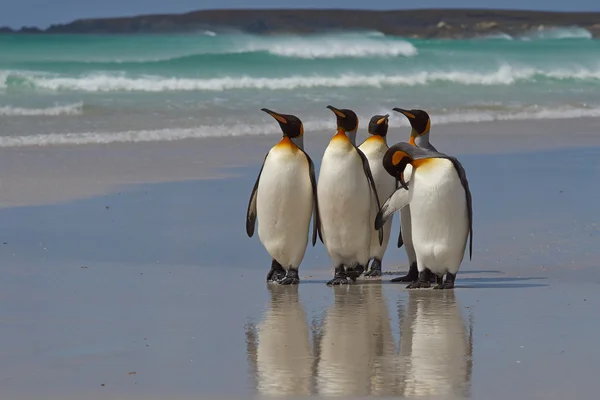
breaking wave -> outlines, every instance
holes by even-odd
[[[29,108],[9,106],[0,106],[0,116],[52,116],[75,115],[79,115],[83,114],[83,102],[78,103],[42,108]]]
[[[195,128],[182,128],[112,132],[57,133],[19,136],[0,136],[0,147],[50,146],[55,145],[75,145],[141,142],[160,142],[209,137],[226,137],[256,135],[280,134],[280,129],[275,123],[261,124],[202,125]],[[556,107],[536,107],[527,107],[522,111],[505,110],[501,111],[470,111],[447,114],[439,114],[431,113],[432,123],[434,126],[448,124],[519,120],[543,120],[600,117],[600,107],[574,107],[570,106]],[[334,130],[332,119],[309,119],[303,123],[307,132],[313,131]],[[392,113],[389,124],[395,127],[408,125],[406,118]],[[359,115],[360,120],[368,120],[369,116],[365,115]],[[390,111],[379,110],[382,114]]]
[[[561,68],[546,70],[527,67],[513,67],[509,65],[504,65],[494,70],[485,72],[465,71],[425,71],[394,75],[382,74],[344,74],[328,76],[313,75],[309,76],[298,75],[276,78],[243,76],[239,77],[197,78],[182,78],[158,76],[149,76],[133,77],[121,74],[96,73],[75,77],[69,77],[46,74],[26,74],[18,71],[7,75],[4,82],[0,81],[0,88],[40,89],[54,91],[95,92],[158,92],[181,91],[221,91],[243,89],[289,90],[303,88],[346,88],[369,87],[377,88],[393,86],[419,86],[440,83],[463,85],[511,85],[520,82],[547,80],[577,80],[595,82],[600,80],[600,69],[579,68],[575,69]]]

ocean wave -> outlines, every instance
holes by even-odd
[[[600,80],[600,69],[588,69],[584,68],[574,69],[561,68],[550,70],[504,65],[497,69],[486,72],[464,71],[425,71],[394,75],[378,74],[369,75],[353,74],[342,74],[335,76],[295,76],[276,78],[242,76],[243,77],[226,77],[202,79],[198,78],[180,78],[157,76],[130,77],[125,75],[105,74],[98,73],[76,77],[68,77],[45,74],[26,74],[17,72],[7,75],[4,82],[0,81],[0,87],[30,88],[57,91],[96,92],[157,92],[180,91],[220,91],[244,89],[292,90],[302,88],[345,88],[368,87],[379,88],[393,86],[416,86],[442,83],[491,86],[496,85],[511,85],[519,82],[534,81],[542,79],[567,80],[581,80],[596,81]]]
[[[70,116],[83,114],[83,102],[43,108],[28,108],[9,106],[0,106],[0,116],[61,116],[66,115]]]
[[[14,147],[97,144],[177,141],[180,140],[211,137],[228,137],[258,135],[271,135],[280,134],[280,127],[270,122],[265,124],[202,125],[195,128],[183,128],[110,132],[58,133],[18,136],[0,136],[0,147]],[[456,112],[449,114],[441,114],[431,113],[432,122],[433,126],[451,124],[519,120],[543,120],[600,117],[600,107],[574,107],[570,106],[554,107],[536,107],[532,106],[520,111],[476,111]],[[308,120],[304,122],[305,130],[308,135],[312,131],[334,130],[334,122],[330,118],[319,120]],[[390,117],[390,125],[394,130],[398,127],[409,127],[406,118],[392,113]],[[359,120],[367,122],[370,116],[359,115]],[[389,110],[379,110],[378,113],[389,113]]]
[[[381,40],[373,39],[368,36],[359,38],[322,37],[312,38],[297,38],[275,39],[268,41],[259,41],[249,44],[243,48],[244,52],[266,51],[274,56],[310,59],[355,58],[413,56],[418,53],[417,48],[409,42],[401,40]]]
[[[577,26],[567,27],[546,27],[541,26],[519,37],[522,40],[541,40],[564,39],[592,39],[593,37],[592,33],[586,29]]]

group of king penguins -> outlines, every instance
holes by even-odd
[[[298,284],[300,280],[298,270],[307,248],[311,215],[313,220],[312,245],[316,245],[317,235],[325,246],[334,268],[334,276],[327,285],[340,285],[355,281],[363,272],[366,277],[382,276],[382,260],[389,241],[393,214],[400,209],[400,231],[398,247],[404,245],[410,264],[408,275],[395,278],[390,282],[409,282],[408,289],[429,288],[435,282],[434,289],[452,289],[470,237],[469,254],[472,258],[472,199],[464,168],[456,158],[437,151],[429,140],[431,122],[428,113],[422,110],[392,109],[408,118],[411,126],[410,140],[388,147],[386,139],[389,115],[375,115],[369,122],[367,139],[357,147],[358,116],[352,110],[328,107],[336,116],[337,129],[324,153],[317,181],[313,160],[304,150],[304,127],[299,117],[262,108],[279,123],[284,136],[266,155],[251,194],[246,217],[246,230],[249,237],[253,236],[257,218],[259,239],[273,260],[266,281],[286,285]]]

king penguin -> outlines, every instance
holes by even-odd
[[[407,275],[392,279],[391,282],[415,282],[418,278],[418,271],[416,257],[412,241],[411,222],[410,206],[406,206],[400,212],[400,222],[401,228],[398,240],[398,249],[403,245],[406,252],[409,263],[409,271]],[[438,151],[429,141],[431,122],[430,118],[427,112],[418,109],[410,110],[406,110],[399,108],[394,108],[393,110],[403,114],[408,119],[411,126],[411,131],[409,141],[410,144],[433,151]],[[409,183],[412,171],[412,166],[408,164],[404,172],[404,180]],[[432,274],[431,279],[436,280]]]
[[[337,133],[334,135],[324,153],[321,165],[317,190],[321,224],[322,239],[335,269],[334,278],[326,284],[331,285],[348,284],[347,277],[354,281],[363,272],[368,262],[372,228],[374,220],[371,216],[371,193],[373,191],[378,210],[380,205],[376,188],[367,158],[355,145],[358,123],[358,118],[353,111],[346,109],[338,109],[330,105],[328,108],[335,113],[337,120]],[[379,231],[379,244],[383,242],[383,229]]]
[[[389,148],[383,159],[383,166],[389,174],[399,179],[402,186],[384,204],[378,214],[375,223],[375,229],[380,228],[394,212],[410,204],[412,237],[419,273],[418,280],[407,286],[408,289],[430,287],[430,273],[435,274],[437,282],[436,289],[453,289],[455,278],[463,259],[467,240],[470,236],[469,254],[472,258],[472,198],[465,170],[457,159],[442,153],[416,147],[408,143],[399,143]],[[409,188],[404,180],[403,173],[407,164],[411,164],[413,169]]]
[[[388,148],[386,137],[388,129],[388,121],[389,115],[376,115],[371,118],[368,128],[369,137],[358,147],[365,155],[368,161],[378,194],[383,201],[393,194],[397,187],[397,181],[386,172],[382,163],[383,157]],[[379,242],[378,231],[372,230],[371,237],[370,252],[369,257],[372,260],[369,271],[364,274],[370,277],[378,277],[382,275],[382,268],[381,263],[389,241],[392,222],[392,218],[383,225],[383,243]],[[371,213],[373,222],[379,210],[375,196],[372,192],[371,207]]]
[[[313,224],[312,246],[315,246],[317,235],[320,229],[320,222],[317,198],[317,190],[314,165],[310,157],[303,151],[303,124],[296,116],[277,113],[267,109],[261,109],[278,121],[283,133],[283,138],[267,153],[250,197],[247,211],[246,228],[249,237],[254,236],[255,220],[258,219],[258,233],[260,241],[272,258],[272,265],[267,277],[267,282],[276,282],[287,285],[299,283],[298,269],[303,259],[307,245],[311,213],[314,217]]]

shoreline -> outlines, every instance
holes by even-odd
[[[66,201],[125,190],[129,185],[207,179],[221,179],[238,176],[249,166],[259,166],[266,153],[279,139],[279,133],[266,135],[188,139],[174,141],[100,144],[10,147],[0,148],[0,168],[3,172],[0,188],[0,207],[35,205]],[[506,121],[432,126],[431,141],[443,152],[460,157],[470,155],[514,154],[576,148],[594,148],[600,146],[600,118],[542,121]],[[333,133],[326,131],[305,132],[306,149],[313,159],[318,170],[321,157]],[[391,127],[388,136],[388,145],[409,139],[408,127]],[[357,141],[361,143],[364,137],[359,134]]]
[[[0,34],[59,34],[63,33],[92,34],[193,33],[208,30],[220,32],[235,31],[264,35],[287,34],[293,33],[300,34],[358,31],[377,31],[387,35],[417,38],[468,38],[501,34],[518,35],[547,29],[575,26],[586,29],[594,37],[600,36],[600,12],[570,12],[496,9],[429,9],[383,10],[332,9],[210,9],[177,14],[166,14],[140,15],[129,17],[79,19],[68,23],[51,25],[45,29],[34,27],[24,27],[15,30],[7,27],[0,28]]]

